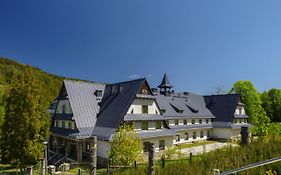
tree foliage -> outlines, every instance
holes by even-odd
[[[270,119],[267,117],[265,112],[261,105],[261,102],[259,94],[254,86],[251,81],[246,80],[243,80],[236,82],[233,86],[230,92],[231,93],[238,93],[240,96],[242,101],[246,106],[246,112],[249,117],[249,121],[255,126],[254,129],[254,134],[261,135],[266,135],[268,132],[268,130]]]
[[[132,126],[127,124],[122,124],[118,129],[114,136],[113,137],[111,145],[111,149],[109,153],[109,157],[114,165],[123,166],[128,166],[132,164],[134,160],[138,158],[141,153],[142,149],[141,145],[140,140],[137,134],[134,130]]]
[[[261,94],[261,98],[262,106],[265,111],[267,115],[271,120],[273,122],[281,122],[281,90],[273,88],[268,91],[266,91]]]
[[[20,78],[12,84],[6,99],[5,118],[4,122],[1,128],[2,132],[0,154],[1,152],[1,159],[3,163],[16,163],[21,165],[34,164],[38,159],[43,157],[43,153],[44,147],[43,142],[47,139],[49,132],[48,133],[49,125],[49,117],[46,110],[46,103],[44,100],[40,84],[32,69],[27,69],[22,76],[18,77]]]

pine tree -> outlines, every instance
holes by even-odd
[[[49,119],[45,103],[42,97],[41,88],[37,78],[35,77],[32,68],[25,71],[24,75],[20,76],[18,80],[13,83],[8,94],[7,95],[5,113],[5,119],[3,124],[1,128],[2,129],[1,146],[0,150],[1,156],[1,161],[4,163],[15,163],[21,165],[26,165],[33,164],[38,161],[39,158],[43,158],[44,151],[44,147],[43,142],[47,139],[49,132],[48,133],[49,125]]]

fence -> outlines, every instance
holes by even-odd
[[[280,161],[281,161],[281,156],[279,157],[278,157],[267,160],[256,163],[241,167],[242,168],[239,168],[232,170],[222,173],[219,172],[219,170],[214,170],[214,175],[225,175],[238,174],[236,173],[240,172],[254,168],[262,166],[273,163]]]

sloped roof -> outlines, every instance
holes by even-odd
[[[95,134],[98,133],[103,136],[101,137],[106,137],[107,135],[107,139],[109,139],[110,133],[106,133],[106,132],[104,134],[100,133],[101,128],[105,128],[105,131],[109,131],[113,131],[112,129],[118,127],[121,121],[122,121],[135,97],[143,83],[147,80],[144,79],[140,79],[136,80],[119,83],[106,85],[104,95],[100,104],[100,111],[98,115],[97,124],[96,122],[97,129],[93,130],[93,135],[97,135]]]
[[[75,120],[76,126],[80,132],[84,132],[84,128],[92,128],[92,131],[93,130],[96,123],[96,117],[99,110],[99,107],[97,99],[94,93],[96,90],[100,90],[104,91],[105,85],[106,84],[97,83],[93,83],[77,81],[67,80],[63,80],[63,84],[65,87],[67,94],[67,96],[69,100],[73,114],[73,119]],[[90,132],[91,133],[89,129],[86,130]]]
[[[161,120],[165,120],[165,119],[162,115],[158,114],[126,114],[124,118],[124,121],[152,121]]]
[[[248,116],[246,115],[241,115],[241,117],[237,116],[238,115],[234,116],[237,105],[240,103],[240,96],[237,94],[226,94],[222,95],[218,95],[204,96],[205,101],[208,108],[213,114],[214,115],[216,116],[215,121],[224,122],[233,122],[233,119],[236,118],[248,118]]]
[[[145,130],[137,131],[137,135],[138,134],[140,138],[147,138],[160,137],[175,136],[176,134],[176,132],[172,130],[164,128],[164,129],[147,130]]]
[[[172,130],[177,131],[185,130],[190,129],[190,130],[193,129],[208,129],[213,128],[213,126],[210,122],[210,124],[200,124],[184,125],[175,125],[169,126]]]
[[[179,119],[190,118],[214,118],[213,114],[205,107],[205,102],[203,96],[197,95],[198,94],[186,93],[173,93],[175,94],[168,95],[166,96],[161,94],[157,94],[157,96],[156,100],[158,104],[161,111],[166,111],[161,114],[167,119],[172,118],[174,119],[179,118]]]

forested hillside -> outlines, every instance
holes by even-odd
[[[15,81],[16,81],[21,74],[23,74],[24,71],[28,69],[32,69],[35,75],[38,79],[41,86],[43,87],[41,91],[42,91],[44,97],[44,101],[47,109],[49,103],[57,96],[63,80],[66,77],[63,77],[47,73],[37,68],[27,65],[21,64],[13,60],[5,58],[0,57],[0,125],[3,121],[4,111],[4,101],[5,91],[9,90],[10,85]]]

